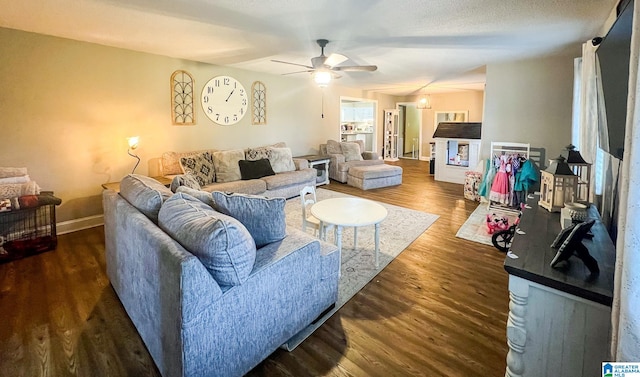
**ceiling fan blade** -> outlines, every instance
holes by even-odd
[[[377,66],[373,65],[363,65],[361,66],[344,66],[332,67],[331,69],[334,71],[375,71],[377,70]]]
[[[347,57],[341,54],[333,53],[327,57],[323,64],[325,64],[331,67],[335,66],[344,62],[349,59]]]
[[[313,69],[313,67],[301,64],[293,63],[284,61],[276,60],[270,60],[273,62],[287,64],[292,65],[299,66],[310,69]]]
[[[307,70],[301,71],[292,72],[281,74],[284,75],[288,75],[302,73],[310,73],[316,71],[312,69],[311,70]]]

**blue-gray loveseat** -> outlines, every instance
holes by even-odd
[[[174,194],[155,180],[144,176],[128,175],[121,183],[121,191],[104,190],[103,197],[105,228],[107,273],[113,287],[163,376],[240,376],[249,371],[289,339],[309,325],[337,300],[340,257],[335,246],[320,241],[298,230],[287,228],[285,237],[257,248],[249,244],[259,239],[235,239],[234,232],[245,233],[240,222],[231,220],[192,196],[182,193]],[[244,258],[243,247],[252,256],[236,264],[233,258]],[[201,228],[214,229],[208,234],[198,234]],[[215,244],[226,251],[210,250]],[[208,255],[202,255],[202,247],[209,248]],[[259,244],[266,242],[263,236]]]

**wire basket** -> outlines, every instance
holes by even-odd
[[[36,207],[23,209],[0,213],[0,263],[22,258],[55,249],[57,245],[57,240],[55,210],[55,205],[43,205]]]

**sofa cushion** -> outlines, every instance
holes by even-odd
[[[314,181],[317,174],[317,170],[312,168],[309,168],[298,171],[286,172],[281,173],[271,176],[266,176],[260,179],[265,182],[267,190],[275,190],[280,188],[289,186],[299,184],[305,183],[310,181]]]
[[[211,149],[212,150],[202,150],[183,152],[164,152],[161,157],[162,173],[164,176],[170,175],[185,174],[180,163],[180,159],[183,157],[190,157],[197,154],[207,151],[212,154],[215,150]]]
[[[201,190],[209,192],[215,191],[232,192],[242,193],[249,194],[263,194],[266,190],[266,183],[262,180],[268,177],[263,177],[262,179],[244,180],[240,180],[231,182],[221,183],[213,183],[209,185],[201,187]]]
[[[272,148],[270,162],[274,172],[278,173],[295,170],[295,165],[293,161],[292,154],[290,148]]]
[[[171,191],[155,179],[146,176],[135,174],[129,174],[123,178],[120,184],[120,195],[125,198],[128,202],[141,212],[155,223],[158,223],[158,213],[164,201],[171,197],[172,193]]]
[[[245,155],[244,150],[240,149],[232,150],[220,151],[214,152],[214,161],[216,172],[216,182],[230,182],[240,180],[241,176],[239,165],[239,161],[245,159]]]
[[[257,179],[267,176],[276,175],[272,168],[270,162],[267,158],[257,160],[253,161],[249,160],[239,160],[239,166],[242,180]]]
[[[213,198],[210,192],[199,190],[194,189],[187,186],[181,186],[177,188],[176,193],[184,193],[189,195],[199,200],[213,208],[214,203]]]
[[[186,174],[192,174],[198,182],[200,186],[203,186],[211,183],[215,181],[215,171],[213,159],[213,156],[210,152],[206,151],[205,152],[199,153],[189,157],[183,157],[180,159],[181,165]]]
[[[342,153],[345,157],[345,161],[358,161],[363,160],[359,144],[352,142],[340,142]]]
[[[212,194],[214,201],[214,209],[237,219],[245,226],[253,238],[257,247],[259,248],[270,243],[282,240],[286,235],[286,227],[284,207],[286,202],[285,198],[266,198],[262,196],[239,194],[228,194],[214,190]]]
[[[337,164],[336,168],[338,172],[348,172],[351,167],[358,166],[362,166],[379,165],[384,164],[384,160],[353,160],[355,161],[350,161],[339,163]]]
[[[326,144],[326,152],[329,154],[343,154],[342,149],[340,143],[334,140],[328,140]]]
[[[187,173],[188,174],[180,174],[175,176],[172,180],[170,186],[170,190],[175,193],[180,186],[186,186],[196,190],[200,190],[200,185],[196,177],[191,174]]]
[[[256,255],[256,246],[251,236],[247,230],[237,219],[218,212],[199,200],[189,195],[183,193],[179,193],[166,200],[159,212],[158,225],[168,234],[199,259],[221,286],[233,286],[241,284],[246,281],[254,266]]]

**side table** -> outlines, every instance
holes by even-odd
[[[119,181],[117,182],[110,182],[102,184],[103,189],[109,189],[119,193],[120,189],[120,183]],[[156,180],[165,186],[168,187],[170,186],[172,180],[166,177],[162,176],[157,176],[153,177],[150,177]]]
[[[328,173],[329,171],[330,157],[326,155],[306,155],[302,156],[298,156],[293,158],[306,159],[308,162],[310,167],[317,169],[316,186],[318,186],[330,183]]]

